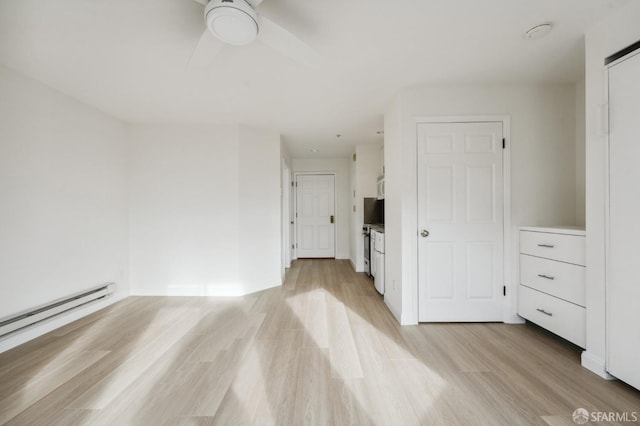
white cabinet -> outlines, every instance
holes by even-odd
[[[572,234],[560,234],[560,229],[551,228],[552,232],[546,232],[543,230],[548,228],[524,228],[520,235],[520,252],[526,254],[584,266],[586,262],[586,251],[584,234],[579,238]],[[530,229],[529,231],[524,229]],[[537,229],[537,231],[532,230]]]
[[[586,319],[585,296],[585,230],[569,228],[547,228],[525,227],[520,229],[520,278],[518,311],[519,315],[579,346],[584,348],[586,341],[585,323]]]
[[[586,268],[582,266],[538,257],[525,254],[520,254],[520,283],[535,290],[552,295],[580,306],[585,307],[585,292]]]
[[[376,289],[380,294],[384,294],[385,290],[385,267],[384,263],[385,259],[385,252],[384,248],[385,244],[385,237],[384,232],[376,231],[373,236],[374,240],[373,261],[375,265],[374,285]]]
[[[376,268],[377,264],[375,254],[375,243],[377,231],[376,231],[372,229],[370,233],[370,268],[371,276],[375,278],[376,274]]]

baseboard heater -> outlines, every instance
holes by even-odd
[[[20,331],[57,316],[109,297],[115,290],[115,283],[109,283],[60,299],[56,300],[40,306],[0,319],[0,340],[12,334]]]

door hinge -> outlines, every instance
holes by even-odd
[[[506,286],[503,286],[503,296],[506,296]]]
[[[293,244],[292,244],[291,248],[294,249],[295,248]]]
[[[293,187],[295,186],[293,180],[291,183],[292,188]]]
[[[504,137],[502,140],[503,149],[507,148],[506,147],[506,140]]]

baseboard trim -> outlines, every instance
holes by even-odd
[[[402,326],[415,325],[419,324],[419,323],[415,317],[414,315],[403,315],[402,317],[401,324]]]
[[[399,323],[402,324],[401,317],[401,313],[396,311],[395,307],[390,303],[389,302],[387,298],[386,297],[383,299],[385,304]]]
[[[504,318],[504,323],[509,324],[522,324],[527,323],[525,319],[516,314],[509,314]]]
[[[0,342],[0,353],[4,352],[66,325],[105,308],[128,297],[115,293],[113,297],[109,297],[97,302],[61,315],[53,317],[25,330],[16,333],[7,337]]]
[[[273,284],[268,284],[253,288],[246,288],[236,285],[201,285],[183,286],[171,288],[156,288],[152,289],[144,288],[133,288],[131,291],[131,296],[160,296],[164,297],[168,296],[183,297],[239,297],[269,289],[282,286],[282,283],[277,283]]]
[[[585,368],[596,374],[601,377],[607,380],[614,380],[617,379],[606,371],[606,365],[604,360],[592,354],[587,351],[583,351],[581,355],[581,365]]]

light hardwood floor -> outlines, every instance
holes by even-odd
[[[532,424],[573,425],[572,412],[580,406],[590,411],[640,412],[640,392],[617,381],[605,381],[581,367],[576,349],[528,325],[483,324],[427,324],[400,328],[365,275],[354,273],[348,261],[306,260],[294,263],[283,286],[240,298],[131,297],[110,307],[0,355],[0,424],[31,425],[103,424],[108,425],[275,424],[292,425],[315,424],[384,424],[388,425],[447,424],[527,425]]]

